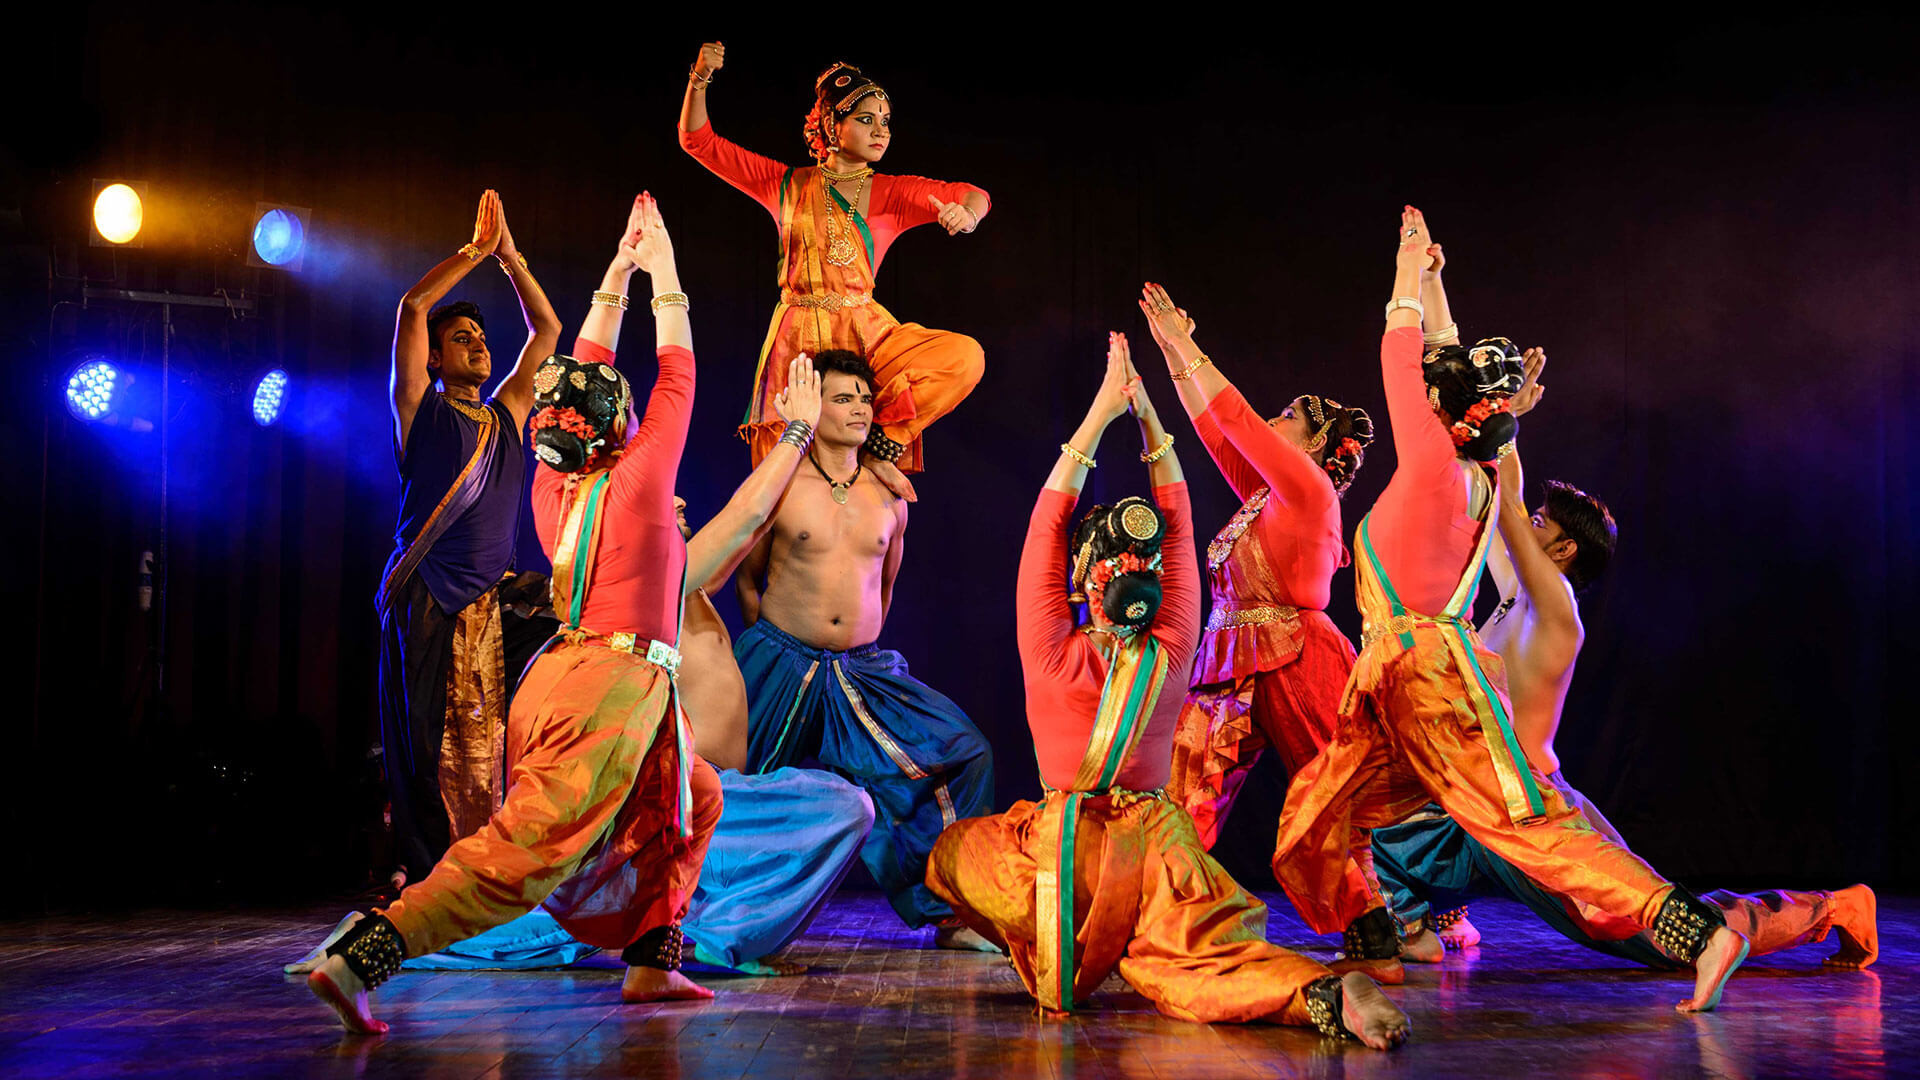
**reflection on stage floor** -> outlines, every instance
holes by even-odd
[[[347,1038],[299,981],[282,977],[278,965],[301,955],[342,913],[338,906],[267,912],[147,912],[115,917],[52,918],[0,924],[0,1077],[126,1077],[142,1075],[480,1077],[746,1077],[916,1078],[1333,1076],[1390,1074],[1421,1077],[1582,1076],[1870,1076],[1911,1073],[1920,1059],[1919,951],[1920,899],[1881,897],[1882,960],[1867,972],[1830,972],[1818,966],[1833,942],[1752,960],[1731,982],[1719,1013],[1689,1018],[1672,1012],[1691,980],[1637,968],[1567,943],[1507,901],[1473,905],[1487,942],[1434,967],[1411,966],[1407,985],[1388,992],[1413,1018],[1413,1039],[1401,1051],[1383,1055],[1292,1028],[1194,1025],[1164,1018],[1114,978],[1071,1021],[1041,1021],[1003,957],[931,950],[931,931],[906,931],[879,896],[843,892],[786,956],[813,966],[802,978],[694,977],[720,992],[714,1002],[622,1006],[617,957],[597,956],[563,972],[402,973],[375,995],[376,1013],[394,1025],[385,1038]],[[1273,897],[1272,939],[1327,960],[1338,940],[1308,935],[1283,900]]]

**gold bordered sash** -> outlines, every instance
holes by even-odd
[[[475,449],[405,551],[383,580],[376,596],[376,609],[384,618],[400,589],[417,569],[434,544],[476,501],[490,479],[493,457],[501,425],[491,403],[481,410],[445,398],[447,404],[456,406],[456,411],[476,421],[478,425]]]
[[[1366,649],[1387,638],[1396,638],[1403,650],[1414,648],[1414,628],[1438,628],[1458,670],[1472,675],[1464,689],[1485,730],[1492,720],[1486,743],[1512,824],[1528,825],[1544,816],[1544,804],[1505,704],[1480,665],[1468,619],[1495,529],[1501,491],[1495,478],[1492,495],[1482,519],[1481,534],[1467,569],[1442,612],[1437,617],[1409,613],[1399,598],[1370,541],[1370,512],[1362,521],[1357,535],[1364,555],[1358,574],[1363,610],[1377,610],[1382,599],[1393,614],[1387,624],[1367,627],[1363,638]],[[1377,594],[1372,600],[1363,594],[1369,590]]]
[[[1047,850],[1057,853],[1052,865],[1043,865],[1036,871],[1037,994],[1043,1008],[1070,1012],[1073,1006],[1075,929],[1074,924],[1074,856],[1079,808],[1085,796],[1107,792],[1142,737],[1170,669],[1170,656],[1151,635],[1143,633],[1114,649],[1093,730],[1071,792],[1049,798],[1040,823]]]

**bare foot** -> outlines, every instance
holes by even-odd
[[[714,998],[714,992],[693,982],[679,972],[634,965],[627,968],[621,989],[622,1002],[633,1003],[672,1000],[706,1000]]]
[[[343,957],[330,956],[307,976],[307,985],[313,994],[335,1011],[344,1029],[350,1033],[375,1035],[387,1033],[389,1025],[372,1017],[365,986],[347,965]]]
[[[708,952],[705,947],[691,941],[693,959],[698,963],[751,975],[777,977],[804,975],[810,970],[806,964],[766,957],[731,963],[716,954]]]
[[[1745,959],[1750,947],[1748,939],[1731,929],[1724,926],[1715,931],[1704,950],[1695,962],[1696,980],[1694,996],[1677,1004],[1676,1010],[1683,1013],[1712,1011],[1718,1004],[1726,981]]]
[[[963,924],[948,926],[940,926],[936,933],[935,944],[937,948],[965,951],[974,951],[988,953],[1000,953],[1001,949],[985,937]]]
[[[1419,930],[1404,939],[1402,960],[1408,962],[1431,964],[1441,962],[1446,952],[1442,937],[1423,924]]]
[[[362,913],[356,911],[343,918],[322,941],[299,961],[283,966],[284,974],[305,975],[317,971],[326,958],[326,950],[343,937],[350,928],[364,917]]]
[[[1410,1033],[1410,1022],[1404,1013],[1393,1004],[1373,981],[1359,971],[1353,971],[1342,976],[1343,1003],[1342,1022],[1348,1031],[1356,1035],[1364,1045],[1377,1050],[1389,1050],[1405,1042]]]
[[[1380,984],[1389,985],[1403,985],[1406,979],[1404,966],[1400,957],[1369,959],[1346,958],[1343,954],[1328,965],[1331,971],[1345,975],[1361,974]]]
[[[1863,884],[1837,891],[1833,896],[1834,913],[1832,927],[1839,936],[1840,948],[1821,963],[1827,966],[1851,969],[1864,969],[1877,961],[1877,898],[1870,888]]]
[[[1458,951],[1479,945],[1483,937],[1480,932],[1464,914],[1445,930],[1438,933],[1441,942],[1447,950]]]

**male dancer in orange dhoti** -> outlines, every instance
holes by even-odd
[[[1082,424],[1065,445],[1035,506],[1018,573],[1018,628],[1029,723],[1047,796],[1040,803],[1022,802],[1003,815],[963,820],[945,830],[934,849],[926,881],[972,928],[1009,951],[1025,986],[1048,1014],[1069,1011],[1116,970],[1165,1015],[1198,1022],[1261,1020],[1303,1026],[1386,1050],[1406,1038],[1407,1020],[1364,974],[1336,975],[1323,965],[1266,942],[1266,907],[1238,886],[1201,846],[1189,815],[1159,791],[1167,782],[1172,738],[1197,634],[1200,594],[1187,493],[1177,456],[1130,364],[1125,336],[1111,335],[1105,378]],[[1103,431],[1132,405],[1139,419],[1156,502],[1134,497],[1089,511],[1068,545],[1068,524]],[[1089,620],[1079,625],[1073,605],[1086,602]]]
[[[1345,696],[1335,740],[1290,784],[1273,868],[1302,917],[1318,932],[1345,931],[1348,956],[1389,958],[1402,952],[1391,913],[1379,898],[1362,910],[1340,886],[1351,865],[1371,866],[1369,829],[1400,823],[1436,800],[1469,834],[1543,884],[1620,920],[1651,930],[1661,944],[1697,967],[1694,995],[1677,1006],[1682,1011],[1710,1010],[1750,946],[1717,909],[1666,880],[1630,851],[1596,831],[1556,787],[1530,767],[1513,731],[1502,665],[1466,620],[1492,534],[1499,492],[1493,463],[1510,451],[1519,426],[1507,406],[1522,381],[1519,356],[1506,339],[1489,339],[1470,349],[1444,344],[1422,357],[1420,278],[1433,246],[1421,213],[1409,206],[1403,212],[1395,284],[1382,345],[1382,370],[1398,465],[1392,480],[1358,529],[1358,597],[1364,623],[1363,646]],[[1439,341],[1454,331],[1449,325],[1433,332]]]
[[[354,924],[307,980],[351,1032],[376,1033],[387,1029],[370,1014],[366,994],[397,971],[406,957],[427,954],[515,918],[541,902],[574,937],[593,946],[625,949],[625,1001],[712,996],[677,972],[683,947],[679,927],[720,809],[719,785],[712,768],[693,754],[673,684],[686,547],[673,508],[673,486],[690,419],[694,377],[686,293],[680,292],[671,244],[655,204],[641,197],[570,357],[550,357],[535,375],[534,450],[547,467],[537,471],[533,499],[537,530],[553,564],[553,601],[565,627],[531,665],[515,698],[509,722],[510,786],[503,804],[479,831],[455,843],[425,879],[405,889],[390,907]],[[660,370],[642,423],[631,426],[631,395],[624,377],[612,367],[628,278],[637,267],[651,276]]]
[[[951,236],[973,232],[990,208],[988,193],[974,185],[874,173],[891,140],[891,106],[886,91],[855,67],[837,62],[820,75],[804,134],[816,166],[794,168],[745,150],[714,133],[707,114],[707,90],[726,59],[724,44],[704,44],[692,68],[679,120],[680,145],[697,161],[768,209],[780,233],[779,302],[759,358],[752,398],[741,426],[756,466],[783,430],[772,408],[793,355],[845,348],[864,357],[876,374],[874,423],[864,448],[872,468],[888,487],[905,496],[911,489],[897,472],[922,469],[921,432],[969,395],[984,371],[984,353],[976,341],[963,335],[899,321],[872,297],[879,267],[896,236],[914,227],[938,222]]]
[[[1600,810],[1564,780],[1553,744],[1584,635],[1577,596],[1605,572],[1617,540],[1616,525],[1604,502],[1569,485],[1549,480],[1542,506],[1528,514],[1519,454],[1515,451],[1500,463],[1499,536],[1491,546],[1487,565],[1503,600],[1482,630],[1484,642],[1503,659],[1513,703],[1513,729],[1528,760],[1598,832],[1625,847],[1625,842]],[[1645,931],[1546,889],[1478,842],[1434,804],[1409,821],[1373,833],[1376,871],[1404,932],[1406,960],[1438,963],[1445,948],[1465,948],[1481,940],[1462,901],[1475,895],[1503,895],[1518,900],[1572,940],[1615,956],[1658,967],[1672,967],[1678,960]],[[1877,958],[1876,901],[1870,888],[1858,885],[1837,891],[1766,890],[1752,895],[1717,890],[1704,895],[1750,943],[1753,956],[1822,941],[1837,932],[1841,947],[1824,962],[1833,967],[1865,968]],[[1526,381],[1511,405],[1515,417],[1532,410],[1546,389],[1538,378],[1546,360],[1544,350],[1529,349],[1525,356]]]

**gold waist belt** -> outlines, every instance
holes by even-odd
[[[1417,628],[1460,625],[1461,619],[1450,616],[1425,616],[1405,614],[1394,616],[1379,624],[1368,623],[1363,628],[1361,649],[1365,649],[1382,638],[1408,633]]]
[[[1252,607],[1231,607],[1215,606],[1210,614],[1204,630],[1211,632],[1265,624],[1280,621],[1297,621],[1301,610],[1293,606],[1277,605]]]
[[[563,628],[559,635],[571,644],[602,647],[644,657],[646,661],[662,668],[672,677],[677,677],[681,662],[681,655],[675,646],[656,640],[650,640],[643,651],[636,634],[629,632],[601,634],[582,628]]]
[[[872,302],[871,294],[862,293],[850,294],[831,293],[819,294],[798,294],[788,289],[783,289],[781,295],[781,303],[789,306],[824,309],[830,312],[853,307],[865,306]]]

